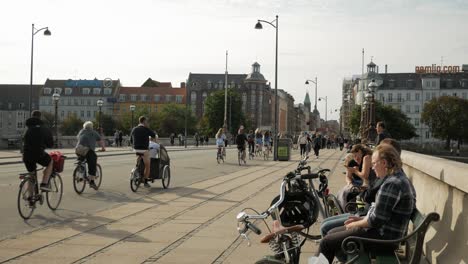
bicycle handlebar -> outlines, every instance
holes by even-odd
[[[258,235],[262,234],[261,233],[261,230],[253,224],[248,221],[246,221],[246,225],[248,229],[249,228],[252,231]]]

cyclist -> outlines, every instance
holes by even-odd
[[[222,155],[225,156],[225,145],[226,137],[224,133],[223,132],[223,128],[220,128],[216,134],[215,136],[216,138],[216,145],[219,150],[221,147]]]
[[[242,126],[241,125],[238,131],[238,135],[236,137],[236,142],[238,151],[242,151],[242,155],[241,159],[246,163],[245,156],[245,144],[248,140],[246,135],[244,133],[244,127]]]
[[[258,127],[255,131],[255,138],[256,148],[256,152],[261,153],[262,149],[263,141],[263,137],[262,132]]]
[[[96,141],[101,147],[101,151],[105,151],[105,147],[104,142],[100,136],[93,128],[93,123],[90,121],[86,121],[83,125],[83,129],[78,132],[77,138],[78,142],[77,145],[81,145],[88,148],[88,150],[85,156],[88,166],[88,177],[90,181],[89,183],[90,187],[96,190],[98,187],[96,186],[94,181],[96,174],[97,156],[95,152]]]
[[[146,187],[150,187],[147,181],[150,175],[150,154],[148,149],[149,145],[149,138],[155,138],[156,136],[154,132],[148,127],[149,125],[146,117],[140,115],[139,120],[139,125],[132,129],[130,137],[133,144],[133,148],[135,152],[143,154],[143,161],[145,166],[144,173],[144,180],[145,178],[144,185]]]
[[[265,149],[265,151],[271,151],[271,145],[272,141],[271,140],[270,133],[269,131],[265,131],[264,135],[263,136],[263,145]]]
[[[23,137],[23,162],[28,172],[35,172],[37,163],[44,167],[42,182],[39,187],[43,191],[51,191],[49,184],[49,176],[52,174],[53,162],[49,155],[44,149],[53,147],[53,137],[51,131],[45,126],[41,120],[41,112],[37,110],[32,112],[32,117],[26,120],[27,129]]]
[[[247,135],[249,150],[249,155],[253,156],[254,155],[255,143],[255,136],[252,130],[250,130],[248,136]]]

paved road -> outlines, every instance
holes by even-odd
[[[0,229],[0,238],[13,235],[65,219],[73,218],[111,207],[124,202],[130,202],[149,197],[158,192],[163,192],[162,186],[159,181],[154,183],[151,189],[142,188],[136,193],[132,193],[129,187],[129,172],[136,161],[133,154],[119,156],[101,157],[99,161],[103,168],[103,182],[101,188],[98,192],[88,188],[82,195],[78,195],[73,191],[71,177],[74,166],[71,160],[66,160],[65,169],[61,175],[64,181],[64,195],[59,210],[51,212],[45,204],[36,209],[32,218],[24,222],[17,213],[16,202],[19,182],[17,174],[24,171],[24,166],[20,164],[0,165],[0,209],[2,213]],[[257,164],[263,164],[263,160],[248,161],[247,166],[238,167],[236,150],[232,149],[227,152],[228,158],[225,164],[217,165],[215,158],[215,150],[195,150],[170,152],[172,180],[170,188],[186,186],[198,181],[212,178],[248,168]]]

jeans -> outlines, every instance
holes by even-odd
[[[382,237],[378,232],[378,230],[373,228],[365,230],[364,228],[353,228],[349,230],[346,230],[346,227],[342,226],[343,227],[338,227],[333,229],[321,240],[319,248],[319,253],[321,253],[328,259],[329,263],[332,263],[334,258],[337,253],[341,252],[341,247],[342,241],[346,238],[350,236],[356,236],[365,238],[382,239]]]
[[[306,144],[300,144],[300,153],[302,157],[303,153],[305,156],[306,152]]]
[[[320,227],[320,230],[322,237],[325,237],[328,233],[331,230],[337,227],[344,226],[344,223],[348,218],[352,214],[346,213],[344,214],[338,215],[326,218],[322,223]]]
[[[96,176],[96,175],[97,156],[94,150],[91,149],[87,152],[86,159],[88,166],[88,176]]]

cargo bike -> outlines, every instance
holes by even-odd
[[[150,168],[150,176],[148,181],[153,183],[156,180],[161,180],[163,188],[165,189],[169,188],[171,178],[170,163],[170,159],[166,149],[163,145],[160,145],[159,149],[157,153],[156,158],[151,158]],[[136,192],[141,184],[144,183],[144,169],[145,167],[142,153],[136,153],[137,157],[137,161],[135,166],[132,170],[130,176],[130,187],[133,192]]]

